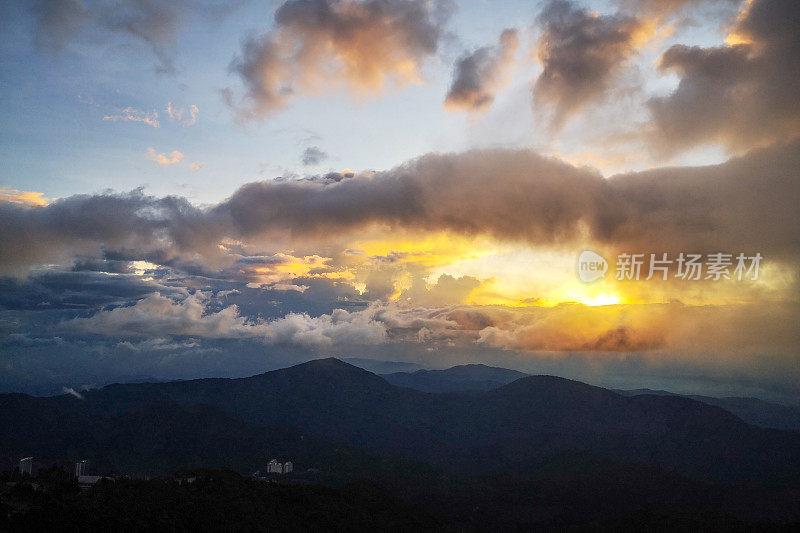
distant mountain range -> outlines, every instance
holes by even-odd
[[[103,457],[107,463],[136,464],[130,457],[168,441],[175,447],[168,455],[179,456],[185,451],[197,459],[192,465],[211,459],[201,454],[211,452],[230,459],[237,454],[227,447],[218,451],[192,448],[190,434],[198,434],[194,442],[223,440],[212,428],[238,432],[243,445],[269,450],[274,431],[259,435],[260,428],[281,427],[377,455],[423,462],[454,473],[531,471],[548,458],[564,453],[586,453],[619,461],[644,461],[684,473],[717,480],[762,478],[800,466],[800,434],[752,427],[721,408],[682,397],[649,395],[627,396],[571,380],[549,376],[528,376],[493,390],[432,394],[392,385],[379,376],[335,359],[323,359],[243,379],[208,379],[163,383],[117,384],[84,392],[82,400],[71,395],[42,398],[19,395],[0,395],[0,427],[15,429],[2,442],[3,455],[36,454],[53,457],[82,453],[83,445],[98,450],[113,450],[119,457]],[[457,368],[448,374],[474,376],[478,374],[509,375],[492,368]]]
[[[478,364],[456,366],[443,370],[421,370],[387,373],[377,372],[386,380],[394,385],[411,388],[425,392],[442,393],[476,390],[490,390],[495,389],[529,375],[518,371]],[[750,424],[766,428],[800,430],[800,405],[796,406],[780,404],[749,397],[725,397],[721,398],[699,395],[682,395],[664,391],[645,389],[615,390],[619,394],[627,396],[652,395],[667,396],[682,396],[707,404],[723,408]]]
[[[425,369],[422,365],[416,363],[392,361],[387,361],[365,358],[356,358],[343,358],[342,360],[347,363],[357,367],[379,375],[400,372],[412,372]]]
[[[528,529],[545,525],[553,529],[650,510],[657,514],[633,519],[635,524],[659,524],[666,515],[682,520],[728,520],[800,520],[800,433],[753,427],[719,407],[678,396],[646,394],[627,395],[554,376],[526,376],[491,390],[474,390],[436,394],[394,385],[376,375],[336,359],[322,359],[243,379],[206,379],[161,383],[116,384],[83,392],[82,399],[70,394],[52,397],[0,394],[0,465],[9,470],[21,457],[33,455],[38,464],[88,459],[94,472],[156,475],[186,468],[229,468],[245,474],[264,467],[268,459],[292,460],[303,481],[335,485],[364,477],[462,527]],[[480,383],[510,379],[513,371],[472,365],[422,375]]]
[[[425,392],[440,393],[473,390],[492,390],[529,375],[518,371],[478,364],[456,366],[443,370],[427,370],[423,369],[412,372],[398,372],[380,375],[389,382],[398,386],[411,388]]]
[[[766,401],[751,397],[724,397],[720,398],[701,395],[679,395],[698,401],[723,408],[737,416],[746,422],[759,427],[792,430],[800,430],[800,406],[785,405]],[[614,391],[624,395],[633,396],[646,394],[653,395],[680,396],[671,392],[646,389],[637,389],[635,390],[620,390]]]

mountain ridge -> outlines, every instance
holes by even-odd
[[[494,390],[435,394],[395,386],[378,376],[332,357],[244,378],[216,378],[152,384],[115,384],[83,393],[83,400],[68,394],[47,398],[0,396],[0,420],[6,428],[25,417],[51,424],[61,443],[76,439],[76,430],[92,420],[119,416],[154,403],[169,402],[183,406],[210,405],[247,424],[264,427],[276,424],[382,456],[422,461],[455,473],[507,470],[529,471],[548,458],[563,453],[588,453],[618,461],[643,461],[670,468],[682,473],[717,480],[766,478],[782,468],[800,466],[800,434],[754,428],[721,408],[681,397],[653,396],[624,396],[607,389],[555,376],[527,376]]]
[[[396,386],[403,386],[426,392],[457,392],[467,390],[489,390],[500,387],[517,379],[527,376],[529,374],[508,369],[480,364],[464,364],[440,370],[432,370],[422,369],[412,372],[398,372],[379,375]]]

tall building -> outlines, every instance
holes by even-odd
[[[77,462],[76,461],[75,470],[75,477],[77,478],[85,475],[85,469],[87,461],[85,460],[81,460]]]
[[[281,474],[282,472],[282,466],[277,460],[273,459],[268,463],[267,468],[267,473],[276,473]]]
[[[267,473],[287,474],[293,470],[293,466],[291,462],[281,463],[274,459],[272,459],[267,466]]]
[[[22,474],[26,473],[31,476],[32,472],[32,467],[33,457],[28,457],[20,460],[19,463],[19,469]]]

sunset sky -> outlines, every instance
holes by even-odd
[[[578,379],[598,385],[800,401],[800,4],[792,0],[691,0],[527,1],[319,0],[260,1],[46,0],[2,3],[0,59],[0,391],[51,393],[120,381],[249,375],[321,356],[356,357],[412,362],[432,369],[476,362]],[[586,249],[608,260],[606,276],[588,283],[578,276],[578,256]],[[643,254],[641,279],[617,279],[620,254]],[[699,253],[703,269],[697,280],[679,276],[679,256]],[[758,270],[736,271],[738,257],[760,257]],[[671,262],[649,277],[651,254]],[[724,271],[713,276],[714,254],[723,254]]]

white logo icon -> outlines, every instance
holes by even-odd
[[[589,250],[584,250],[579,256],[577,266],[579,279],[584,282],[589,283],[604,277],[608,269],[608,263],[601,255]]]

